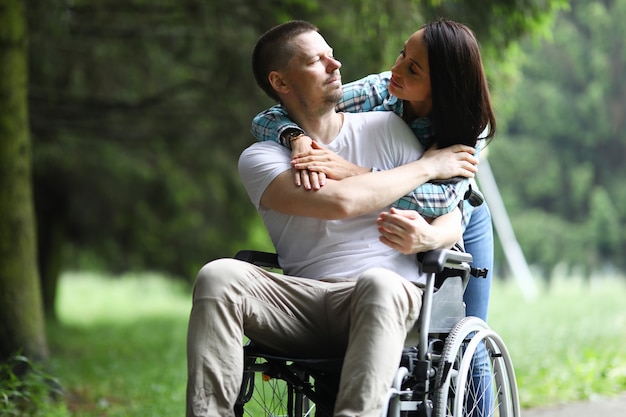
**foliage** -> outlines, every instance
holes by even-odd
[[[208,2],[204,0],[160,0],[155,2],[108,0],[45,1],[26,0],[30,33],[30,117],[34,148],[34,181],[39,237],[39,260],[47,313],[52,315],[57,274],[65,269],[79,267],[112,271],[153,269],[190,280],[202,263],[217,257],[230,256],[248,240],[260,221],[238,179],[236,163],[240,151],[252,141],[248,132],[252,116],[272,103],[255,85],[249,69],[251,51],[258,36],[270,27],[290,19],[307,19],[317,24],[342,59],[344,81],[389,68],[406,37],[428,20],[444,15],[468,22],[479,31],[483,45],[492,45],[495,51],[526,30],[539,30],[563,0],[526,0],[521,4],[507,0],[490,0],[487,8],[477,9],[461,2],[398,0],[382,2],[373,0],[316,0]],[[482,29],[497,22],[497,36]]]
[[[528,41],[523,44],[524,62],[520,72],[524,75],[505,98],[516,105],[516,110],[505,115],[500,137],[490,148],[490,161],[522,244],[531,262],[543,265],[549,272],[559,261],[582,267],[589,271],[626,266],[623,255],[626,242],[626,186],[622,180],[626,173],[622,160],[626,152],[626,91],[622,81],[626,66],[626,47],[622,22],[626,15],[626,4],[618,1],[575,0],[570,3],[570,10],[562,12],[553,26],[551,37],[537,44]]]
[[[474,30],[479,40],[483,41],[483,53],[492,58],[497,56],[504,57],[508,48],[519,38],[523,36],[545,34],[555,13],[561,9],[567,7],[568,0],[531,0],[499,1],[489,0],[481,2],[481,7],[476,7],[475,3],[458,0],[431,0],[423,2],[426,15],[451,17],[467,24]]]
[[[259,101],[247,67],[240,64],[249,61],[249,48],[259,31],[253,26],[261,24],[252,9],[217,3],[198,1],[148,3],[137,1],[127,3],[110,0],[98,2],[54,2],[53,6],[33,1],[28,9],[31,26],[31,124],[35,145],[35,172],[36,198],[40,228],[45,237],[58,223],[62,232],[58,240],[48,243],[53,247],[70,243],[74,249],[67,254],[66,261],[81,259],[81,254],[91,254],[110,270],[134,268],[159,269],[187,277],[204,260],[229,254],[246,237],[246,228],[254,214],[239,183],[236,168],[237,156],[248,140],[247,129]],[[228,29],[236,21],[249,21],[249,25],[234,31]],[[42,245],[41,252],[44,257],[51,248]]]
[[[60,401],[63,394],[56,380],[46,373],[41,366],[22,355],[16,355],[0,365],[0,417],[53,417],[66,415],[66,409]]]

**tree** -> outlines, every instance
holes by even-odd
[[[102,2],[78,1],[69,6],[58,1],[51,4],[32,2],[29,12],[31,28],[31,118],[34,143],[36,211],[40,230],[39,257],[47,315],[53,318],[56,281],[62,268],[100,268],[111,272],[151,269],[190,279],[201,264],[215,257],[229,256],[247,240],[249,225],[257,220],[253,206],[243,203],[247,197],[239,182],[236,167],[238,153],[249,141],[248,124],[259,105],[261,95],[248,72],[249,49],[232,45],[252,45],[261,24],[252,9],[231,3],[198,1],[120,2],[111,0]]]
[[[28,127],[27,96],[27,33],[23,2],[19,0],[6,0],[0,6],[0,324],[0,363],[18,352],[35,359],[44,359],[47,355],[47,346],[45,336],[41,297],[36,260],[36,240],[31,181],[31,146]]]
[[[29,100],[33,141],[34,185],[39,241],[39,262],[47,316],[54,316],[55,287],[60,271],[66,268],[99,268],[114,272],[132,269],[150,269],[189,279],[204,262],[216,257],[231,256],[262,226],[238,178],[236,163],[240,151],[251,142],[249,123],[256,112],[272,104],[254,84],[249,65],[252,46],[261,33],[284,20],[299,18],[317,23],[344,63],[344,81],[388,68],[407,36],[426,21],[438,17],[424,8],[439,1],[294,0],[279,2],[180,0],[162,0],[158,2],[107,0],[96,2],[87,0],[44,2],[29,0],[27,9],[30,26],[30,85]],[[509,0],[491,0],[487,10],[472,14],[475,27],[480,27],[478,16],[511,15],[511,25],[519,20],[520,14]],[[525,0],[524,4],[547,15],[560,0]],[[462,20],[471,7],[466,6],[448,16]],[[508,40],[517,30],[500,34]],[[454,2],[459,8],[464,2]]]
[[[549,38],[536,42],[526,41],[523,45],[525,56],[519,81],[505,98],[510,103],[515,103],[515,110],[505,114],[499,139],[490,148],[490,160],[517,229],[520,242],[527,249],[528,261],[546,266],[548,274],[558,261],[589,271],[602,271],[612,267],[623,268],[626,264],[622,255],[626,244],[626,187],[622,180],[626,173],[622,160],[626,154],[626,89],[623,82],[626,65],[626,35],[622,22],[626,15],[626,4],[620,1],[608,0],[572,0],[569,9],[559,14]],[[546,238],[541,240],[531,230],[542,230]],[[530,220],[529,211],[535,214]]]

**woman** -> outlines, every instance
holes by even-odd
[[[442,19],[423,26],[408,39],[390,71],[369,76],[344,86],[344,97],[337,107],[339,111],[357,112],[362,111],[393,111],[406,121],[426,150],[434,145],[443,148],[458,142],[480,148],[494,136],[496,124],[478,43],[472,31],[466,25]],[[252,132],[259,140],[274,140],[292,148],[295,167],[300,170],[295,180],[297,184],[312,188],[323,186],[325,176],[340,179],[343,174],[368,171],[376,167],[350,167],[348,161],[339,161],[329,152],[314,145],[288,117],[279,105],[258,114],[253,121]],[[493,235],[490,212],[485,204],[474,207],[465,200],[463,204],[465,249],[473,256],[473,266],[490,270],[485,279],[471,279],[464,295],[468,316],[475,316],[487,321],[493,263]],[[467,179],[449,183],[425,184],[398,202],[395,207],[417,211],[425,218],[436,217],[455,208],[464,197],[468,184]],[[381,224],[407,224],[406,212],[391,209],[391,213],[381,213]],[[335,169],[339,164],[347,168],[339,170]],[[479,139],[486,130],[488,135]]]

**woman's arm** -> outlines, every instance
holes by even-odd
[[[298,131],[304,133],[302,129],[288,117],[287,113],[281,105],[276,105],[261,112],[254,117],[251,127],[251,134],[259,141],[274,141],[283,145],[290,149],[292,148],[289,140],[284,133],[291,131]]]
[[[389,95],[388,88],[391,72],[384,72],[380,74],[373,74],[343,86],[343,96],[336,107],[337,111],[342,111],[355,113],[375,110],[380,111],[392,111],[401,116],[402,112],[402,103],[394,97]],[[274,141],[292,149],[291,144],[285,134],[293,131],[305,133],[302,129],[289,118],[287,113],[281,105],[276,105],[257,114],[253,119],[250,133],[259,141]]]
[[[454,179],[425,183],[420,186],[394,203],[393,207],[404,210],[414,210],[426,217],[434,218],[450,212],[455,209],[464,198],[466,192],[470,184],[470,180],[466,178],[452,178]]]
[[[354,112],[375,111],[393,111],[397,114],[402,115],[402,101],[389,94],[388,89],[391,73],[387,71],[379,74],[373,74],[343,86],[343,97],[336,107],[340,111]],[[469,184],[467,179],[450,183],[426,183],[417,188],[396,202],[394,206],[402,209],[415,210],[425,217],[434,218],[454,210],[464,196]],[[282,106],[276,105],[258,114],[253,120],[251,132],[259,141],[271,140],[293,149],[288,138],[283,137],[286,132],[295,131],[302,131],[288,116]],[[309,181],[309,173],[321,171],[309,171],[307,167],[301,165],[294,178],[297,185],[317,182],[318,186],[308,186],[316,190],[325,183],[323,178],[320,182],[316,177]],[[423,134],[411,125],[416,136]],[[292,155],[304,153],[301,149],[297,149]],[[307,162],[319,165],[319,161],[313,161],[309,158]],[[368,170],[377,167],[364,167]]]

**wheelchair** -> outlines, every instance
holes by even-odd
[[[421,259],[422,267],[427,276],[423,297],[420,318],[407,337],[400,364],[388,393],[381,417],[520,417],[520,410],[516,379],[510,355],[501,337],[482,320],[475,317],[465,317],[465,306],[462,300],[464,290],[470,278],[472,255],[452,250],[439,250],[426,253]],[[235,407],[236,417],[306,417],[331,417],[338,388],[342,357],[333,359],[290,356],[265,351],[250,341],[244,347],[244,368],[242,385]],[[280,269],[276,254],[245,250],[236,254],[235,258],[269,269]]]

